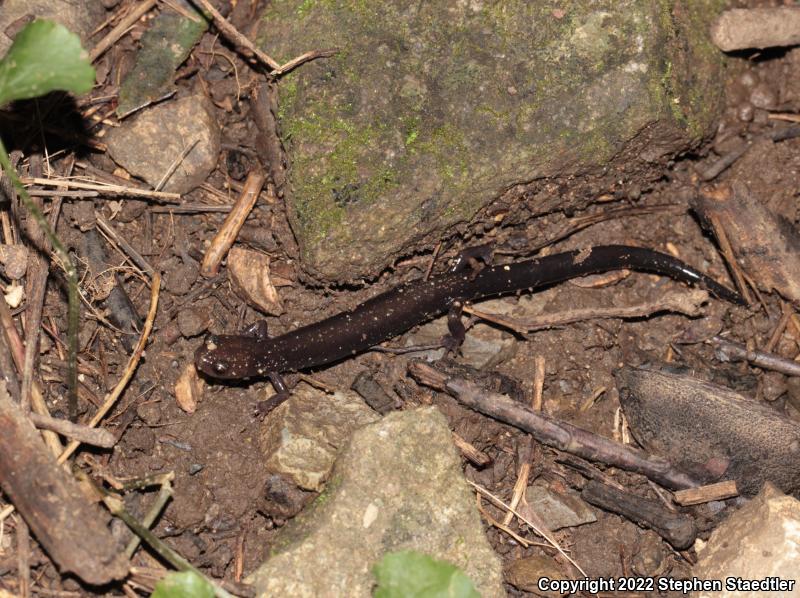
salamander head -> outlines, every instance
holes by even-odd
[[[263,341],[251,336],[241,335],[208,335],[201,346],[195,351],[195,365],[197,370],[214,379],[233,380],[242,379],[267,374],[259,370],[256,356],[264,352]]]

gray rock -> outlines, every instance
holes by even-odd
[[[106,138],[108,152],[115,161],[133,175],[141,178],[154,187],[161,181],[171,164],[177,160],[192,143],[197,142],[184,158],[163,187],[164,192],[186,193],[203,183],[216,165],[220,148],[220,131],[213,113],[213,107],[204,96],[189,96],[173,102],[167,102],[145,110],[141,114],[123,122],[120,127],[111,129]]]
[[[577,493],[569,490],[563,493],[550,488],[544,482],[537,480],[532,486],[528,487],[526,495],[528,504],[547,525],[551,531],[569,527],[573,527],[598,521],[591,507],[584,502]]]
[[[18,30],[13,26],[10,31],[8,26],[28,17],[49,19],[60,23],[80,36],[86,49],[91,47],[89,36],[93,30],[99,23],[105,13],[101,0],[85,0],[78,2],[71,0],[6,0],[1,2],[0,17],[0,56],[4,55],[10,46]]]
[[[500,561],[488,544],[475,505],[474,497],[463,480],[459,459],[450,439],[450,431],[443,416],[433,407],[394,413],[355,432],[350,443],[340,456],[326,490],[309,509],[285,528],[276,545],[276,553],[253,574],[252,579],[258,596],[324,597],[330,596],[369,597],[375,582],[370,569],[385,553],[408,549],[420,551],[463,568],[483,597],[504,597]]]
[[[460,349],[460,353],[464,363],[479,369],[489,369],[513,357],[516,352],[518,346],[512,334],[506,331],[479,322],[469,330]],[[444,335],[448,334],[447,317],[445,316],[419,327],[407,338],[406,346],[435,344],[439,342]],[[492,305],[500,305],[501,301],[487,301],[478,305],[479,309],[491,313],[501,313],[500,309],[493,309]],[[440,359],[444,354],[444,348],[435,350],[427,351],[423,354],[424,358],[432,360]]]
[[[708,580],[723,580],[723,592],[695,592],[692,596],[722,598],[742,597],[760,595],[800,596],[800,589],[797,582],[797,574],[800,569],[800,501],[785,495],[768,482],[759,494],[715,529],[706,545],[698,551],[699,559],[692,572],[696,578]],[[793,587],[775,593],[776,587],[769,592],[759,591],[763,588],[725,590],[726,578],[740,578],[746,580],[763,580],[770,578],[794,582]]]
[[[329,395],[303,382],[293,390],[291,398],[277,408],[264,420],[260,433],[260,447],[266,461],[266,468],[271,472],[290,476],[299,487],[307,490],[320,491],[334,464],[337,454],[346,443],[355,429],[380,418],[356,393],[351,391],[339,392]]]
[[[337,47],[340,54],[304,65],[281,80],[279,120],[292,166],[287,204],[308,271],[333,281],[373,275],[402,255],[456,233],[499,196],[506,209],[492,212],[501,220],[586,204],[589,197],[659,174],[668,157],[696,142],[707,132],[718,111],[722,87],[722,56],[707,40],[707,27],[719,3],[715,0],[694,2],[572,1],[559,10],[544,2],[417,1],[365,2],[350,0],[305,3],[300,10],[295,1],[275,0],[264,15],[268,52],[284,61],[315,48]],[[545,187],[543,178],[565,183]]]

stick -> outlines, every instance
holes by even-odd
[[[68,189],[78,189],[98,191],[102,193],[136,197],[141,197],[169,203],[179,203],[182,197],[177,193],[150,190],[118,185],[90,183],[72,180],[50,178],[28,177],[23,177],[21,180],[24,185],[41,185],[51,187],[62,187]]]
[[[8,395],[4,383],[0,383],[0,420],[3,432],[0,436],[0,486],[24,518],[38,540],[61,571],[74,573],[89,584],[102,585],[127,575],[128,563],[118,549],[101,512],[92,504],[87,502],[79,486],[71,474],[56,464],[34,427]]]
[[[34,413],[30,413],[29,418],[36,427],[40,429],[44,429],[56,432],[62,435],[79,441],[82,443],[103,448],[111,448],[117,443],[116,436],[107,430],[91,428],[80,424],[76,424],[67,420],[59,419]]]
[[[694,487],[699,484],[685,473],[676,469],[668,462],[655,456],[536,412],[504,395],[485,391],[476,384],[466,380],[447,377],[428,365],[420,362],[414,362],[409,365],[409,373],[421,383],[437,388],[443,388],[460,402],[479,412],[530,433],[539,442],[585,459],[601,462],[641,474],[666,487],[680,489]]]
[[[581,498],[591,504],[613,513],[621,515],[634,522],[653,530],[677,550],[684,550],[692,546],[697,536],[697,529],[693,519],[689,514],[674,513],[665,509],[661,504],[592,480],[582,489]]]
[[[248,176],[245,182],[244,187],[232,210],[228,215],[222,227],[213,240],[204,257],[200,272],[205,277],[217,276],[222,261],[237,237],[238,233],[254,206],[265,182],[265,175],[259,171],[252,171]]]
[[[779,372],[789,376],[800,376],[800,363],[787,359],[781,357],[772,353],[768,353],[757,350],[749,350],[745,345],[716,336],[711,339],[717,346],[719,350],[726,359],[733,360],[739,360],[746,361],[760,368]]]
[[[692,289],[688,291],[673,291],[665,293],[662,297],[652,302],[629,306],[579,309],[541,315],[525,319],[514,319],[483,312],[470,307],[465,307],[464,312],[523,334],[529,332],[561,326],[575,322],[597,319],[622,318],[622,319],[647,317],[660,312],[673,312],[695,317],[703,313],[702,305],[708,301],[709,295],[704,289]]]
[[[727,480],[725,481],[691,489],[676,491],[674,494],[675,501],[682,506],[687,506],[732,498],[738,496],[739,494],[735,480]]]
[[[255,56],[259,61],[271,69],[269,73],[271,77],[287,73],[305,62],[321,57],[327,57],[338,53],[337,49],[318,50],[307,52],[281,65],[261,50],[221,15],[208,0],[191,0],[191,2],[199,4],[212,18],[213,22],[223,36],[235,46],[241,53],[247,57]]]
[[[124,17],[120,21],[103,39],[101,39],[89,53],[89,58],[90,62],[94,62],[99,57],[128,31],[128,29],[155,5],[157,0],[144,0],[133,4],[133,9]]]
[[[153,278],[155,272],[153,268],[145,258],[140,254],[119,234],[109,222],[105,220],[99,212],[95,212],[95,218],[98,226],[103,233],[115,244],[143,271]]]
[[[93,416],[88,425],[93,427],[97,425],[118,400],[134,373],[145,347],[148,338],[151,331],[157,310],[161,279],[160,274],[155,272],[151,284],[151,299],[150,308],[144,324],[143,330],[136,347],[128,362],[127,366],[122,378],[111,393],[107,397],[103,405]],[[72,440],[58,458],[58,464],[63,464],[81,443]]]
[[[570,557],[564,551],[557,542],[546,529],[541,529],[518,512],[486,489],[470,480],[466,480],[468,484],[472,486],[479,492],[496,504],[514,514],[518,519],[526,524],[539,535],[544,538],[570,563],[583,575],[586,576],[584,570]]]

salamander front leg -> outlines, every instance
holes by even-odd
[[[449,333],[442,338],[442,346],[446,349],[446,354],[451,354],[456,355],[465,339],[466,335],[466,328],[461,320],[462,316],[464,304],[464,300],[460,299],[456,299],[451,303],[447,317],[447,324]]]
[[[270,372],[268,376],[276,392],[276,393],[268,399],[260,402],[256,405],[256,414],[259,416],[265,416],[290,397],[290,392],[282,376],[277,372]]]

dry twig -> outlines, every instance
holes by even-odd
[[[180,202],[181,197],[179,193],[174,193],[135,188],[118,185],[90,183],[73,180],[53,178],[23,177],[21,180],[24,185],[41,185],[51,187],[60,187],[68,189],[74,189],[93,190],[105,194],[139,197],[169,203],[175,203]]]
[[[88,425],[96,426],[114,405],[121,395],[134,373],[143,352],[154,322],[158,304],[161,279],[160,274],[155,272],[151,284],[151,299],[150,308],[139,340],[127,364],[124,374],[114,389],[107,397],[103,405],[93,416]],[[78,447],[80,443],[72,440],[59,457],[57,463],[62,464]]]
[[[120,21],[106,36],[95,45],[89,53],[90,62],[94,62],[98,58],[123,36],[136,22],[156,4],[156,0],[143,0],[139,2],[133,3],[131,11],[124,17]]]
[[[228,251],[235,241],[239,231],[253,208],[257,200],[265,181],[265,175],[259,171],[252,171],[247,177],[244,188],[232,210],[228,215],[223,225],[207,250],[201,266],[201,274],[206,277],[212,277],[218,274],[221,263]],[[267,187],[272,192],[272,185]]]
[[[562,326],[570,323],[596,319],[621,318],[637,318],[646,317],[661,312],[672,312],[694,317],[702,314],[702,305],[707,302],[709,295],[704,289],[692,289],[688,291],[670,291],[654,301],[637,305],[605,308],[592,308],[569,310],[552,314],[546,314],[526,319],[513,319],[479,311],[470,307],[465,307],[464,312],[477,317],[510,329],[521,334],[534,331]]]
[[[539,535],[544,538],[570,563],[583,575],[586,576],[584,570],[562,549],[558,543],[547,530],[539,527],[505,503],[499,498],[483,487],[467,479],[467,483],[474,487],[478,491],[500,507],[509,511],[532,529]]]

